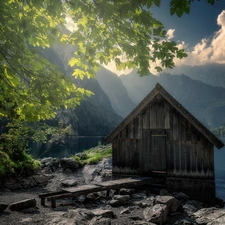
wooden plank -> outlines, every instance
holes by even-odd
[[[82,185],[77,187],[73,187],[63,188],[60,190],[71,193],[83,191],[90,190],[94,190],[99,188],[98,186],[94,185],[90,184],[92,185]]]
[[[45,201],[45,197],[47,197],[47,199],[51,201],[51,204],[52,208],[56,208],[56,200],[70,197],[74,197],[78,195],[85,194],[112,189],[119,190],[120,188],[127,187],[137,186],[141,185],[148,184],[151,179],[150,177],[140,177],[136,178],[128,178],[116,180],[113,180],[100,183],[97,184],[83,185],[76,187],[64,188],[59,192],[45,193],[38,195],[41,199],[41,203],[43,204],[43,198]]]
[[[191,157],[191,152],[192,154],[191,146],[191,142],[190,141],[186,141],[186,166],[187,174],[189,174],[191,170],[191,164],[192,166]]]
[[[142,121],[143,127],[143,129],[149,129],[150,127],[150,114],[149,107],[151,106],[147,105],[149,106],[146,106],[146,108],[144,112]]]
[[[135,184],[140,185],[138,184],[145,183],[147,181],[151,180],[151,178],[149,177],[142,177],[138,178],[127,178],[123,179],[115,180],[108,181],[96,184],[97,185],[99,186],[111,188],[121,186],[130,186],[131,184]]]
[[[165,104],[165,126],[164,124],[165,128],[166,129],[170,129],[170,104],[169,106],[168,102],[163,103]]]
[[[181,171],[182,175],[186,176],[187,175],[186,166],[186,141],[182,140],[181,142],[180,140],[180,163]]]
[[[176,175],[180,174],[180,158],[179,145],[179,141],[175,140],[177,141],[174,141],[174,152],[175,158],[174,156],[175,160],[175,166],[176,170],[174,171],[176,171]]]
[[[150,130],[148,129],[144,129],[143,132],[143,148],[141,150],[141,160],[140,158],[141,167],[143,168],[143,172],[148,173],[150,170],[150,164],[151,160],[150,155],[151,150],[150,147]]]

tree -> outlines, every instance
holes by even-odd
[[[161,66],[156,66],[157,71],[162,71],[161,67],[174,68],[173,57],[181,58],[186,56],[184,50],[177,48],[176,43],[164,40],[166,33],[162,23],[154,18],[150,11],[153,5],[160,6],[161,0],[111,0],[107,1],[99,0],[45,0],[41,1],[31,0],[0,0],[0,78],[0,116],[5,116],[17,120],[35,121],[43,119],[53,118],[60,107],[75,107],[87,95],[91,95],[89,91],[75,86],[71,78],[63,76],[59,69],[37,54],[36,47],[48,48],[54,43],[58,42],[76,45],[74,56],[68,63],[74,70],[72,75],[76,78],[94,77],[100,63],[108,64],[113,59],[119,69],[130,68],[138,68],[138,72],[141,76],[149,74],[149,69],[156,60],[161,61]],[[184,13],[189,13],[191,4],[195,0],[170,0],[170,13],[180,16]],[[77,24],[75,30],[71,33],[63,32],[67,15]],[[125,60],[120,60],[120,55],[125,55]],[[209,3],[214,4],[215,0],[208,0]]]

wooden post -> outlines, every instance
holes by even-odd
[[[110,189],[106,191],[106,197],[109,197],[110,195]]]
[[[51,200],[51,204],[52,208],[56,208],[56,199],[52,198]]]
[[[120,193],[120,189],[116,189],[115,192],[116,195],[119,195]]]
[[[39,197],[41,198],[41,205],[44,206],[45,206],[45,197],[41,196],[43,197]]]

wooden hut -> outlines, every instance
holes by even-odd
[[[112,171],[114,175],[120,176],[129,175],[160,176],[164,175],[166,188],[170,191],[182,191],[197,199],[209,202],[213,202],[215,198],[215,184],[214,161],[214,145],[219,149],[225,145],[211,132],[203,125],[176,100],[158,83],[155,87],[125,119],[105,138],[105,143],[112,143],[113,155],[113,167]]]

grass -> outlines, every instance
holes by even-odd
[[[90,150],[85,150],[84,152],[77,154],[71,157],[81,163],[81,165],[92,164],[96,164],[103,160],[104,158],[108,158],[112,157],[112,149],[111,145],[105,145],[107,146],[102,145],[98,145],[97,147],[89,149]]]

